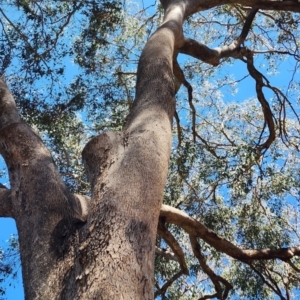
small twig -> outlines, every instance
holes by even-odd
[[[257,97],[261,105],[265,121],[268,127],[269,131],[269,136],[266,141],[262,144],[258,145],[258,149],[261,151],[263,150],[267,150],[276,138],[275,127],[274,117],[268,102],[267,101],[262,90],[265,85],[264,80],[268,80],[255,68],[253,60],[253,54],[249,49],[243,48],[240,53],[246,58],[247,68],[251,77],[255,80],[256,84],[256,89]],[[262,136],[262,132],[261,135]]]
[[[192,125],[193,139],[195,143],[196,137],[196,111],[195,107],[193,103],[193,89],[191,85],[186,79],[184,74],[177,61],[178,60],[174,60],[173,63],[173,71],[174,75],[180,84],[182,84],[187,88],[188,94],[188,98],[189,104],[192,114]]]
[[[177,132],[178,144],[177,148],[180,148],[181,147],[182,139],[182,133],[180,123],[180,119],[176,109],[175,108],[174,116],[176,121],[177,127]]]
[[[175,281],[183,275],[183,271],[181,270],[172,277],[159,289],[155,292],[155,297],[156,297],[160,295],[164,295],[167,290],[173,283]]]
[[[251,264],[248,264],[253,271],[260,277],[264,284],[266,284],[273,292],[279,296],[281,300],[286,300],[282,295],[280,291],[276,290],[276,288],[267,280],[266,279],[261,272],[256,269],[253,265],[253,264],[249,263]]]
[[[290,265],[292,269],[293,269],[297,272],[300,273],[300,269],[297,267],[296,267],[294,263],[289,259],[290,260],[286,260],[285,262]]]

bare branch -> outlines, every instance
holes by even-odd
[[[250,50],[243,48],[241,52],[246,59],[247,64],[247,68],[250,74],[255,81],[256,83],[256,89],[257,97],[261,105],[264,116],[265,122],[267,123],[269,131],[269,135],[268,139],[262,144],[258,146],[260,150],[264,149],[268,149],[276,137],[275,128],[275,126],[273,114],[269,105],[264,95],[263,90],[262,90],[265,85],[264,81],[265,77],[255,68],[253,61],[253,54]]]
[[[178,261],[180,265],[182,271],[184,275],[189,275],[189,272],[185,261],[184,254],[184,253],[181,247],[177,241],[171,233],[164,225],[162,221],[160,220],[158,224],[158,235],[162,237],[167,243],[171,248],[176,256],[178,257]]]
[[[166,291],[173,283],[175,281],[180,277],[183,275],[183,271],[182,270],[177,273],[171,278],[159,289],[155,292],[155,297],[157,297],[157,296],[165,294]]]
[[[174,75],[179,83],[184,85],[187,89],[188,93],[188,97],[189,105],[191,109],[192,113],[192,128],[194,143],[196,139],[196,111],[195,107],[193,103],[193,89],[191,85],[186,79],[184,74],[177,61],[176,59],[174,62],[173,60],[173,71]]]
[[[213,49],[209,48],[203,44],[191,39],[185,39],[183,46],[179,50],[180,52],[201,60],[216,67],[220,62],[220,58],[231,57],[237,57],[239,54],[239,49],[241,45],[245,40],[248,34],[255,16],[258,10],[257,8],[251,10],[247,17],[240,35],[234,42],[229,45],[227,45]]]
[[[239,260],[244,262],[248,262],[254,260],[265,260],[276,259],[287,260],[295,256],[300,256],[300,246],[286,248],[272,249],[268,248],[262,249],[242,249],[223,238],[219,236],[214,232],[198,221],[191,217],[185,213],[175,208],[166,205],[162,205],[160,216],[164,218],[166,222],[174,224],[180,227],[185,230],[189,234],[200,238],[211,246],[217,250],[226,254],[231,257]]]
[[[182,136],[181,138],[182,134],[180,122],[180,119],[176,109],[175,108],[174,116],[176,121],[177,127],[177,131],[178,145],[178,149],[181,145],[182,141]]]
[[[232,286],[227,280],[220,276],[214,273],[214,272],[208,265],[204,256],[201,252],[201,249],[199,243],[198,243],[196,238],[194,235],[190,235],[190,239],[194,255],[196,256],[200,264],[203,271],[209,276],[213,283],[215,287],[216,292],[217,293],[213,295],[218,298],[219,299],[226,299],[230,290],[230,289],[234,288]],[[220,284],[221,283],[225,286],[225,290],[224,291]],[[207,295],[203,297],[199,299],[207,299]]]
[[[212,65],[215,66],[219,65],[220,61],[220,54],[217,50],[213,49],[211,49],[205,45],[199,42],[189,38],[185,38],[183,46],[179,49],[180,53],[182,53],[191,56],[204,62]]]

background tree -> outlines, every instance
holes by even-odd
[[[199,299],[236,297],[254,299],[292,299],[299,291],[299,232],[298,228],[299,168],[298,68],[299,58],[299,4],[294,1],[188,1],[164,1],[139,9],[136,2],[122,4],[117,1],[28,1],[2,2],[0,8],[2,32],[0,47],[2,70],[13,94],[22,117],[34,130],[21,122],[13,98],[3,80],[1,84],[0,123],[1,152],[8,166],[10,189],[1,188],[0,215],[14,217],[19,231],[25,293],[27,298],[72,299],[153,299],[152,261],[155,249],[155,297],[167,299]],[[280,89],[273,82],[280,64],[292,71],[284,71]],[[242,102],[237,89],[238,84],[244,89],[252,89],[255,95]],[[170,147],[172,151],[163,207],[161,207]],[[84,146],[85,176],[79,157]],[[171,124],[174,115],[173,142],[171,146]],[[180,54],[186,54],[194,59],[185,59]],[[172,99],[176,93],[176,111]],[[133,91],[137,74],[136,96]],[[230,70],[239,71],[235,77]],[[147,43],[141,55],[145,38]],[[34,133],[39,132],[43,141]]]

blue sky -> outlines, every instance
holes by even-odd
[[[24,299],[24,295],[22,283],[21,269],[19,269],[17,279],[15,280],[11,278],[8,279],[5,284],[6,286],[6,299],[11,300],[20,300]],[[1,247],[5,247],[8,243],[7,242],[12,234],[17,234],[17,231],[15,221],[11,218],[0,218],[0,245]]]

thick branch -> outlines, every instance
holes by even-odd
[[[39,136],[28,126],[22,122],[18,113],[15,101],[8,87],[2,78],[0,78],[0,152],[5,160],[8,167],[11,187],[11,201],[16,204],[13,209],[19,210],[19,213],[15,212],[15,214],[19,214],[23,209],[20,205],[26,195],[30,208],[34,211],[44,211],[43,205],[48,208],[52,205],[52,209],[56,208],[59,214],[85,221],[87,216],[88,205],[85,198],[81,197],[76,197],[68,191],[59,174],[50,153],[43,143]],[[56,204],[52,201],[46,202],[57,192]],[[39,208],[35,203],[39,197],[44,201],[38,202]],[[40,191],[36,188],[39,184],[41,185]],[[44,183],[41,178],[46,178]],[[35,183],[35,188],[31,187]],[[50,188],[47,188],[48,184]]]
[[[213,49],[211,49],[205,45],[201,43],[189,38],[185,38],[183,46],[181,47],[179,51],[184,54],[188,55],[214,66],[217,66],[220,62],[219,63],[220,58],[220,54],[217,50]]]
[[[171,223],[176,225],[184,229],[189,234],[200,238],[211,246],[217,250],[226,254],[233,258],[243,261],[248,262],[252,260],[259,260],[266,259],[264,260],[276,259],[280,259],[284,261],[289,259],[295,256],[300,256],[300,247],[295,247],[275,249],[265,248],[267,249],[255,249],[257,250],[242,249],[236,246],[227,240],[219,236],[211,230],[198,221],[193,218],[189,216],[185,213],[175,208],[166,205],[162,205],[160,216],[164,218],[167,223]]]

